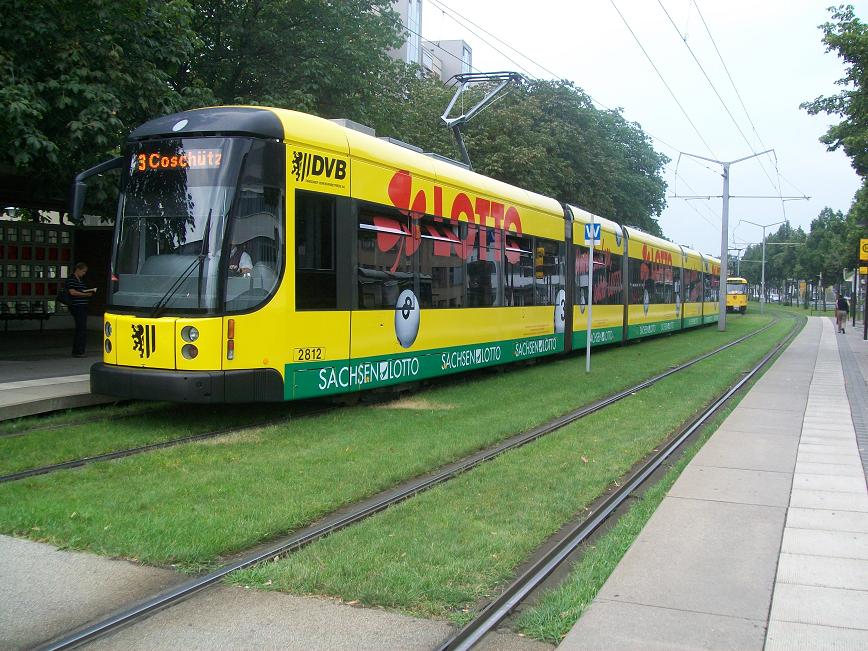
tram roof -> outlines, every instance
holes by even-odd
[[[625,226],[624,228],[630,240],[652,245],[653,247],[681,255],[681,250],[680,245],[665,239],[647,233],[637,228],[630,226]]]
[[[131,133],[130,140],[189,135],[247,135],[285,140],[406,170],[440,182],[473,189],[481,194],[491,195],[563,219],[563,210],[560,203],[554,199],[497,180],[344,126],[323,118],[285,109],[244,106],[222,106],[191,110],[150,120]]]
[[[573,215],[574,221],[584,223],[600,223],[603,230],[623,235],[623,230],[618,223],[595,214],[582,208],[569,204],[569,208]]]

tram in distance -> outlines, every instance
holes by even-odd
[[[726,312],[739,312],[744,315],[747,309],[748,295],[748,282],[745,278],[737,277],[727,277]]]
[[[77,176],[72,213],[80,214],[88,176],[119,166],[122,174],[104,326],[103,361],[91,367],[92,392],[127,398],[214,403],[291,400],[352,392],[567,352],[587,345],[587,300],[593,299],[591,345],[610,344],[693,327],[718,320],[719,260],[560,202],[477,174],[458,165],[324,119],[286,110],[251,107],[218,107],[190,111],[151,120],[131,133],[121,156]],[[593,247],[593,288],[588,285],[589,250],[584,226],[601,224],[600,242]]]

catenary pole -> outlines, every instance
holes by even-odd
[[[722,165],[723,171],[722,220],[720,258],[721,262],[719,288],[719,306],[718,327],[719,331],[726,331],[726,296],[725,285],[728,274],[728,250],[729,232],[728,221],[729,217],[730,183],[729,173],[731,165],[772,152],[773,148],[731,161],[723,161],[684,152],[681,154]]]
[[[588,315],[587,319],[586,342],[586,373],[590,373],[592,325],[593,287],[594,246],[595,242],[595,231],[594,227],[595,221],[595,217],[591,213],[591,234],[589,248],[588,282],[587,303]]]
[[[753,222],[748,220],[742,219],[742,222],[760,227],[763,231],[762,248],[762,259],[761,282],[761,313],[764,313],[765,297],[765,270],[766,248],[766,229],[776,225],[786,223],[786,220],[764,225]]]

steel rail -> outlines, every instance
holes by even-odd
[[[782,350],[796,335],[799,330],[796,323],[787,338],[766,355],[742,378],[693,420],[681,432],[662,448],[584,520],[569,531],[557,544],[517,578],[495,599],[484,608],[479,615],[439,646],[436,651],[465,651],[471,648],[501,621],[560,565],[640,486],[654,473],[665,460],[696,432]]]
[[[384,491],[353,506],[344,508],[326,517],[317,524],[300,530],[234,562],[224,565],[205,575],[192,579],[87,626],[83,627],[38,647],[39,651],[57,651],[74,648],[104,636],[113,631],[175,604],[216,583],[231,573],[299,549],[329,534],[358,522],[457,476],[508,451],[522,446],[602,409],[655,383],[763,332],[777,323],[780,319],[775,319],[767,325],[625,390],[567,414],[444,467],[439,470],[406,483],[401,487]]]

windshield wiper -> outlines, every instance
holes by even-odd
[[[155,305],[149,318],[156,318],[166,306],[171,298],[176,293],[183,283],[191,274],[196,265],[201,263],[202,255],[195,258],[188,266],[183,273],[179,276]]]
[[[211,218],[213,209],[209,209],[208,217],[207,218],[199,258],[198,280],[197,287],[197,306],[201,308],[202,289],[203,283],[204,260],[210,251],[210,238]]]

